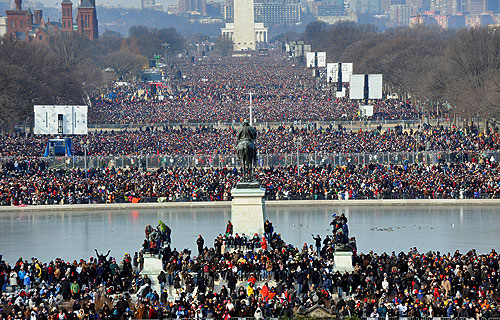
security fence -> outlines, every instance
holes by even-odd
[[[477,320],[477,318],[466,318],[458,317],[454,318],[446,317],[408,317],[404,316],[388,317],[364,317],[360,318],[356,317],[344,317],[340,315],[336,317],[326,318],[309,317],[306,315],[296,315],[295,317],[302,319],[348,319],[371,320]],[[200,317],[192,318],[182,316],[178,318],[165,318],[160,320],[174,320],[180,319],[185,320],[195,320],[214,319],[207,317]],[[257,318],[253,317],[231,317],[231,319],[236,320],[253,320]],[[280,317],[263,317],[259,319],[270,320],[274,320],[285,319]],[[492,318],[494,317],[486,318],[482,317],[478,320],[500,320],[500,318]],[[286,318],[287,319],[293,319],[294,316]],[[159,320],[161,319],[150,319],[153,320]]]
[[[276,121],[259,121],[252,124],[257,127],[263,127],[285,125],[300,125],[315,124],[318,126],[336,126],[340,125],[344,127],[353,128],[364,128],[369,126],[374,128],[380,125],[383,126],[391,126],[400,125],[404,127],[415,127],[424,123],[424,122],[432,125],[441,124],[450,124],[450,118],[443,118],[439,119],[436,118],[426,119],[401,120],[397,119],[377,120],[322,120],[324,121],[314,120]],[[104,124],[91,123],[87,124],[89,129],[114,129],[118,130],[146,128],[158,128],[166,126],[171,126],[196,127],[203,126],[222,127],[239,126],[242,124],[238,121],[226,122],[218,121],[220,122],[182,122],[184,123],[172,122],[144,123],[113,124],[102,123]]]
[[[265,167],[316,165],[332,165],[336,166],[361,165],[373,163],[384,164],[398,164],[402,165],[413,163],[427,164],[446,163],[459,163],[483,157],[497,161],[500,155],[500,151],[462,152],[427,151],[425,152],[396,152],[350,153],[346,154],[338,153],[308,153],[260,154],[258,158],[258,166]],[[43,158],[49,162],[49,167],[53,167],[73,169],[108,167],[124,168],[131,167],[155,168],[166,167],[240,167],[236,155],[183,155],[171,154],[169,155],[149,155],[97,156],[51,157]]]
[[[414,317],[398,316],[394,316],[392,317],[364,317],[360,319],[363,320],[500,320],[500,318],[496,317],[491,317],[487,318],[483,317],[480,318],[472,317],[467,318],[463,317],[452,317],[454,318],[448,317]],[[340,319],[345,319],[349,318],[353,319],[350,317],[343,317],[341,316],[337,318]]]

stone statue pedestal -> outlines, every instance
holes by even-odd
[[[353,257],[352,251],[348,250],[350,251],[335,251],[334,256],[334,271],[338,271],[342,272],[346,271],[350,272],[354,271],[354,267],[352,265],[352,255]]]
[[[232,199],[231,210],[231,221],[233,225],[233,234],[238,233],[238,234],[253,235],[257,232],[260,236],[264,231],[265,199],[264,201],[265,189],[261,187],[259,182],[255,181],[251,182],[239,182],[235,188],[231,190]]]

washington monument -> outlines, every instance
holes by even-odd
[[[234,0],[234,37],[233,35],[234,49],[235,51],[250,50],[255,50],[256,47],[254,15],[254,0]]]

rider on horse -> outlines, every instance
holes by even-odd
[[[245,120],[242,126],[238,131],[237,135],[238,143],[237,148],[237,152],[238,158],[241,162],[244,172],[248,169],[249,170],[246,174],[249,179],[253,174],[253,166],[257,161],[257,149],[255,143],[257,136],[257,132],[255,128],[251,127],[249,123]]]
[[[253,143],[254,143],[256,138],[257,138],[257,132],[255,128],[250,126],[250,124],[245,120],[242,127],[239,130],[237,134],[238,144],[239,144],[244,141],[249,141]]]

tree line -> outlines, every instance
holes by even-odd
[[[145,27],[132,27],[129,31],[129,36],[124,38],[118,33],[110,31],[104,32],[98,40],[90,41],[78,34],[59,34],[51,38],[49,46],[37,43],[15,42],[5,39],[0,44],[0,119],[0,127],[3,133],[12,131],[17,124],[33,122],[33,105],[40,104],[75,104],[80,105],[86,103],[89,95],[95,88],[104,84],[103,70],[110,68],[115,72],[118,78],[125,79],[135,75],[138,70],[147,65],[147,60],[157,53],[162,55],[166,52],[163,43],[168,43],[167,54],[171,55],[185,51],[185,38],[173,28],[153,29]]]
[[[354,73],[380,73],[384,75],[384,82],[387,89],[406,97],[410,96],[424,110],[437,110],[450,109],[451,113],[467,119],[479,115],[488,122],[495,125],[500,124],[500,29],[478,28],[456,30],[445,30],[436,28],[420,27],[405,29],[393,29],[378,33],[375,27],[368,25],[358,25],[350,23],[342,23],[330,26],[320,22],[315,22],[308,25],[303,35],[305,42],[311,44],[314,51],[326,51],[328,62],[354,62]]]

